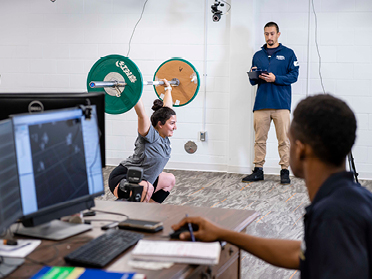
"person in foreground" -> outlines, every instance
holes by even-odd
[[[173,131],[177,128],[176,124],[177,120],[175,111],[172,108],[173,104],[171,92],[172,88],[167,80],[163,79],[165,89],[163,101],[158,99],[154,101],[152,109],[155,110],[150,119],[147,115],[141,98],[135,106],[135,111],[138,117],[138,136],[136,140],[134,154],[121,162],[111,173],[109,177],[109,188],[114,195],[119,198],[123,198],[124,193],[120,190],[120,185],[126,183],[128,167],[138,167],[143,168],[143,180],[139,183],[143,188],[141,202],[156,202],[161,203],[166,199],[175,184],[175,179],[174,174],[162,172],[170,157],[171,149],[169,137],[173,136]]]
[[[300,269],[302,278],[372,278],[372,193],[354,182],[352,173],[346,171],[346,157],[355,141],[356,133],[356,122],[354,114],[344,102],[330,95],[316,95],[305,99],[300,102],[294,112],[293,120],[289,130],[290,148],[290,166],[295,176],[304,178],[311,203],[306,209],[306,213],[304,217],[304,241],[262,238],[223,229],[200,217],[189,217],[184,219],[178,224],[171,226],[175,231],[189,222],[199,228],[194,233],[195,238],[202,241],[226,241],[241,248],[267,262],[276,266],[291,269]],[[189,232],[180,234],[180,239],[190,239]]]

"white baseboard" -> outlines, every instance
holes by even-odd
[[[121,158],[106,158],[106,165],[109,166],[118,166],[123,159]]]
[[[216,172],[227,172],[227,167],[226,165],[212,164],[197,164],[193,163],[175,162],[168,162],[167,166],[166,164],[166,169],[184,170],[193,171],[197,171]]]

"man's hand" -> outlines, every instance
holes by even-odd
[[[276,77],[275,76],[273,73],[267,73],[269,74],[262,73],[264,74],[259,75],[259,79],[260,78],[266,81],[267,82],[275,82]]]
[[[186,217],[177,224],[171,226],[173,230],[177,230],[183,226],[186,226],[188,222],[189,223],[193,224],[197,226],[198,226],[198,230],[193,232],[195,233],[194,234],[195,238],[201,241],[209,242],[219,240],[222,234],[223,230],[223,229],[213,224],[205,219],[201,217]],[[183,240],[189,240],[191,239],[190,234],[189,232],[185,232],[180,235],[180,239]]]

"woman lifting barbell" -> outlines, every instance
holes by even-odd
[[[172,97],[171,92],[172,88],[167,80],[163,79],[165,90],[163,101],[156,99],[153,103],[152,109],[155,110],[150,119],[147,115],[141,97],[134,107],[138,118],[138,136],[135,143],[134,154],[121,162],[111,173],[109,177],[109,187],[112,193],[117,197],[121,197],[119,185],[121,181],[127,178],[127,173],[128,167],[138,167],[143,168],[143,180],[139,183],[143,188],[141,202],[155,202],[162,203],[167,197],[175,184],[175,179],[174,174],[162,172],[170,157],[171,150],[169,138],[173,135],[173,131],[177,128],[176,123],[177,120],[175,111],[172,108]]]

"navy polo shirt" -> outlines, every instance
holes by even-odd
[[[302,252],[300,258],[300,262],[301,278],[359,278],[371,278],[372,256],[372,195],[369,191],[357,184],[353,180],[353,174],[348,172],[342,172],[331,175],[322,185],[316,195],[311,205],[306,208],[306,212],[304,220],[305,230],[304,240],[301,246]]]

